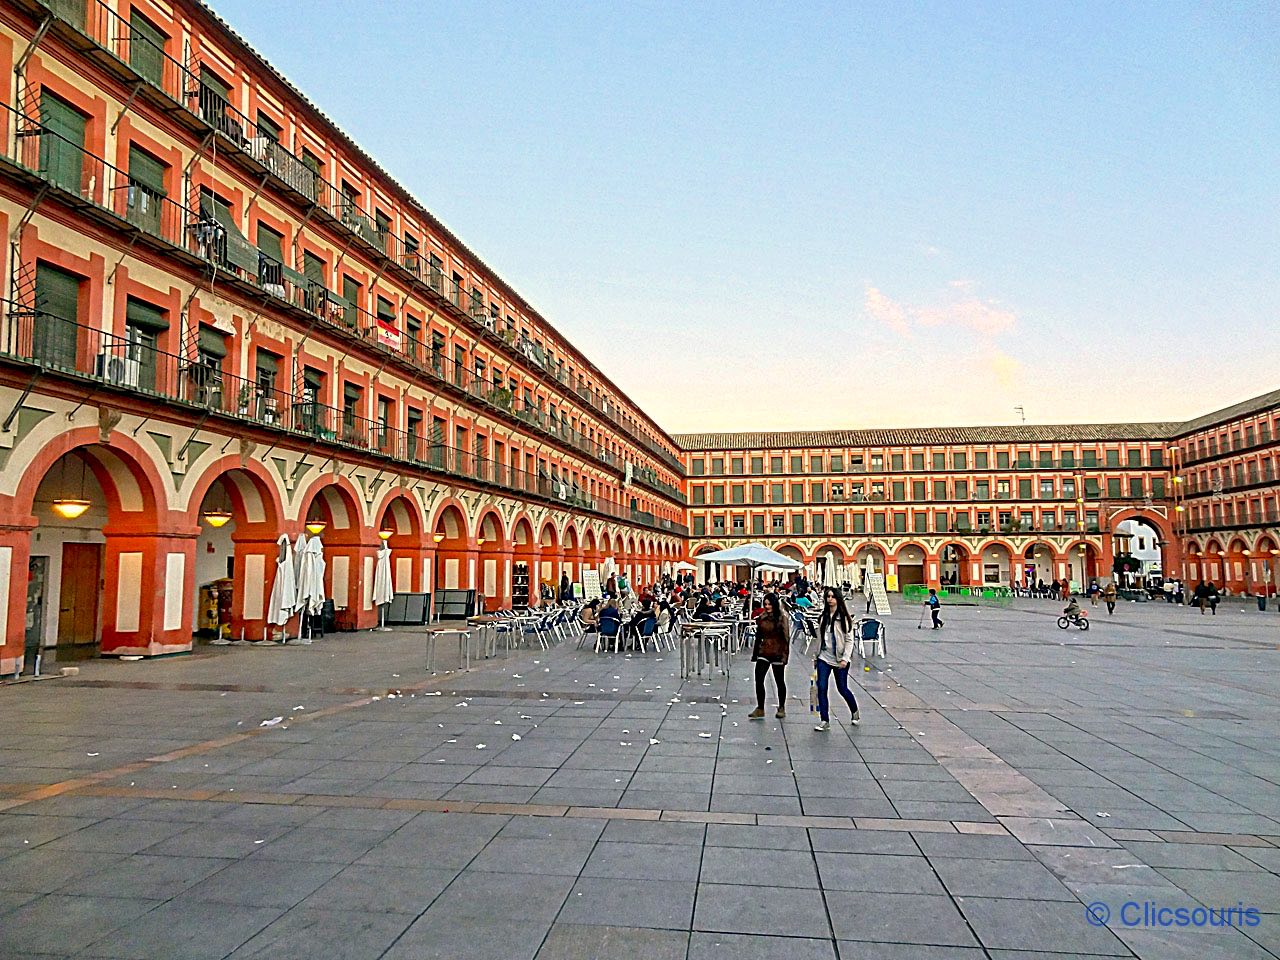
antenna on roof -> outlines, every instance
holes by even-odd
[[[1024,424],[1026,420],[1024,407],[1020,405],[1014,407],[1014,411],[1019,415],[1021,423]]]

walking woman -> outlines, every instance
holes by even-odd
[[[1106,605],[1107,609],[1109,615],[1113,615],[1116,605],[1118,596],[1118,592],[1114,581],[1109,581],[1106,586],[1102,591],[1102,597]]]
[[[764,719],[765,691],[765,675],[772,671],[778,699],[777,719],[785,718],[786,691],[785,678],[785,668],[788,661],[790,645],[789,620],[783,612],[777,593],[765,594],[763,612],[756,622],[756,641],[752,658],[755,663],[755,680],[757,708],[747,716],[750,720]]]
[[[855,643],[852,620],[841,595],[835,588],[825,588],[823,598],[823,608],[818,627],[820,647],[815,663],[817,677],[816,681],[820,721],[814,728],[818,731],[830,730],[829,713],[828,684],[831,673],[835,673],[837,689],[851,710],[853,726],[860,724],[860,715],[856,701],[848,686],[849,668]]]

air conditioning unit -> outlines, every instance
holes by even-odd
[[[139,360],[129,358],[116,351],[104,351],[98,355],[96,366],[96,376],[110,384],[137,388],[141,379],[141,364]]]

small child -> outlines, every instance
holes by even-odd
[[[1063,611],[1064,615],[1068,617],[1075,617],[1079,615],[1081,611],[1081,609],[1075,597],[1070,597],[1067,605]]]
[[[925,604],[929,607],[932,621],[932,629],[939,629],[944,625],[940,618],[940,599],[937,594],[936,589],[931,588]]]

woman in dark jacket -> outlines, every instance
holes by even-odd
[[[764,611],[756,622],[756,640],[752,658],[755,663],[755,679],[757,708],[747,716],[753,720],[763,719],[765,699],[765,675],[772,671],[778,698],[777,719],[784,719],[786,698],[785,669],[789,657],[790,641],[790,627],[788,618],[782,610],[777,594],[766,594],[764,601]]]

